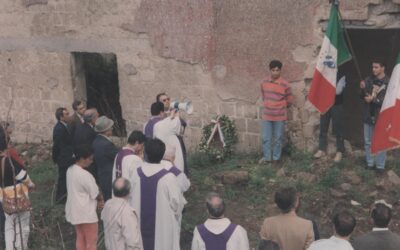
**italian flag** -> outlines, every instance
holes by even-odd
[[[389,149],[395,148],[400,146],[400,54],[399,54],[389,83],[381,109],[377,122],[375,126],[372,140],[371,151],[374,154]]]
[[[310,89],[308,95],[308,99],[313,106],[321,113],[326,113],[334,103],[336,94],[336,86],[338,66],[351,59],[351,55],[348,50],[344,37],[344,31],[340,19],[337,4],[332,4],[329,21],[320,52]]]

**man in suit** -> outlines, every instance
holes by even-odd
[[[86,106],[84,102],[76,100],[76,101],[73,102],[72,107],[74,111],[74,114],[72,115],[70,120],[68,124],[71,133],[73,136],[77,127],[77,126],[84,123],[84,118],[83,120],[84,113],[86,110]]]
[[[58,178],[56,195],[55,199],[57,204],[65,204],[67,196],[66,179],[66,174],[68,167],[74,163],[73,154],[73,149],[72,138],[67,124],[69,120],[69,111],[65,108],[61,107],[56,110],[55,114],[57,122],[53,130],[53,140],[52,157],[53,161],[57,164],[58,168]]]
[[[83,117],[84,123],[77,126],[75,130],[73,143],[74,141],[74,146],[79,145],[86,144],[91,145],[94,140],[96,136],[96,132],[94,131],[94,127],[99,115],[96,109],[92,108],[94,109],[89,109],[85,111]]]
[[[95,123],[99,115],[96,109],[92,108],[94,109],[89,109],[85,111],[83,116],[84,122],[83,124],[79,124],[75,129],[74,138],[73,142],[75,147],[79,145],[87,145],[91,146],[96,136],[96,132],[94,130]],[[96,166],[93,161],[93,163],[87,168],[86,168],[95,178],[97,177],[97,173]]]
[[[100,116],[96,121],[94,129],[97,134],[92,144],[94,152],[94,161],[96,165],[97,171],[97,181],[103,194],[104,202],[111,198],[112,190],[112,172],[115,158],[119,150],[118,149],[111,140],[113,126],[114,122],[110,119],[105,116]]]
[[[383,200],[376,201],[372,208],[370,213],[374,226],[371,232],[367,233],[356,238],[353,243],[354,250],[396,250],[400,249],[400,236],[392,232],[388,229],[388,226],[392,217],[392,205],[388,204]]]
[[[296,189],[293,187],[285,187],[279,189],[275,194],[275,202],[281,211],[281,214],[271,217],[265,219],[261,228],[260,237],[264,240],[269,240],[278,243],[281,249],[290,250],[294,250],[307,249],[314,240],[314,234],[312,222],[297,216],[296,211],[299,207],[300,201]]]

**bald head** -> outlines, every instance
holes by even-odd
[[[94,125],[99,115],[97,111],[97,109],[93,108],[91,109],[87,109],[84,113],[83,118],[85,123],[89,123],[93,125]]]
[[[115,180],[113,184],[113,193],[115,197],[119,197],[122,198],[127,197],[130,193],[131,186],[130,182],[126,179],[121,177]]]
[[[216,193],[212,192],[210,193],[209,193],[206,199],[206,204],[208,211],[209,214],[211,218],[222,218],[224,215],[225,208],[225,204],[222,198]]]

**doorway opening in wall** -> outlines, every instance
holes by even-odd
[[[126,130],[125,121],[122,116],[122,109],[119,101],[120,97],[118,76],[117,63],[117,58],[115,54],[109,53],[98,53],[72,52],[72,80],[74,95],[74,99],[85,100],[87,103],[88,108],[97,108],[100,115],[104,115],[113,120],[114,122],[114,128],[113,132],[115,136],[126,136]]]
[[[349,37],[354,50],[354,53],[360,67],[362,78],[372,75],[372,62],[375,58],[383,60],[386,65],[386,73],[389,77],[395,65],[396,58],[400,51],[400,29],[348,29]],[[343,65],[342,69],[347,78],[347,85],[344,92],[344,137],[351,142],[352,145],[359,147],[363,147],[363,102],[360,97],[360,91],[359,84],[361,80],[355,66],[354,61],[350,61]]]

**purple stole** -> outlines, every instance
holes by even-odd
[[[175,175],[176,177],[182,173],[177,167],[173,166],[169,169],[169,172]]]
[[[158,181],[164,176],[169,173],[166,169],[162,169],[157,173],[149,177],[145,176],[143,172],[141,167],[137,169],[137,171],[140,178],[141,186],[140,212],[141,224],[141,230],[144,250],[154,250],[155,244],[155,237],[156,215],[156,201]]]
[[[198,224],[197,229],[201,237],[205,244],[206,250],[226,250],[226,245],[228,241],[232,235],[237,226],[236,224],[231,223],[225,230],[225,231],[220,234],[217,235],[211,232],[206,228],[204,224],[199,225]]]
[[[134,155],[135,153],[130,149],[121,149],[118,153],[116,157],[116,178],[118,178],[122,177],[122,161],[124,157],[130,155]]]
[[[148,138],[152,139],[153,137],[153,135],[154,125],[161,120],[163,119],[160,117],[152,117],[147,123],[145,126],[144,131],[145,136]]]

